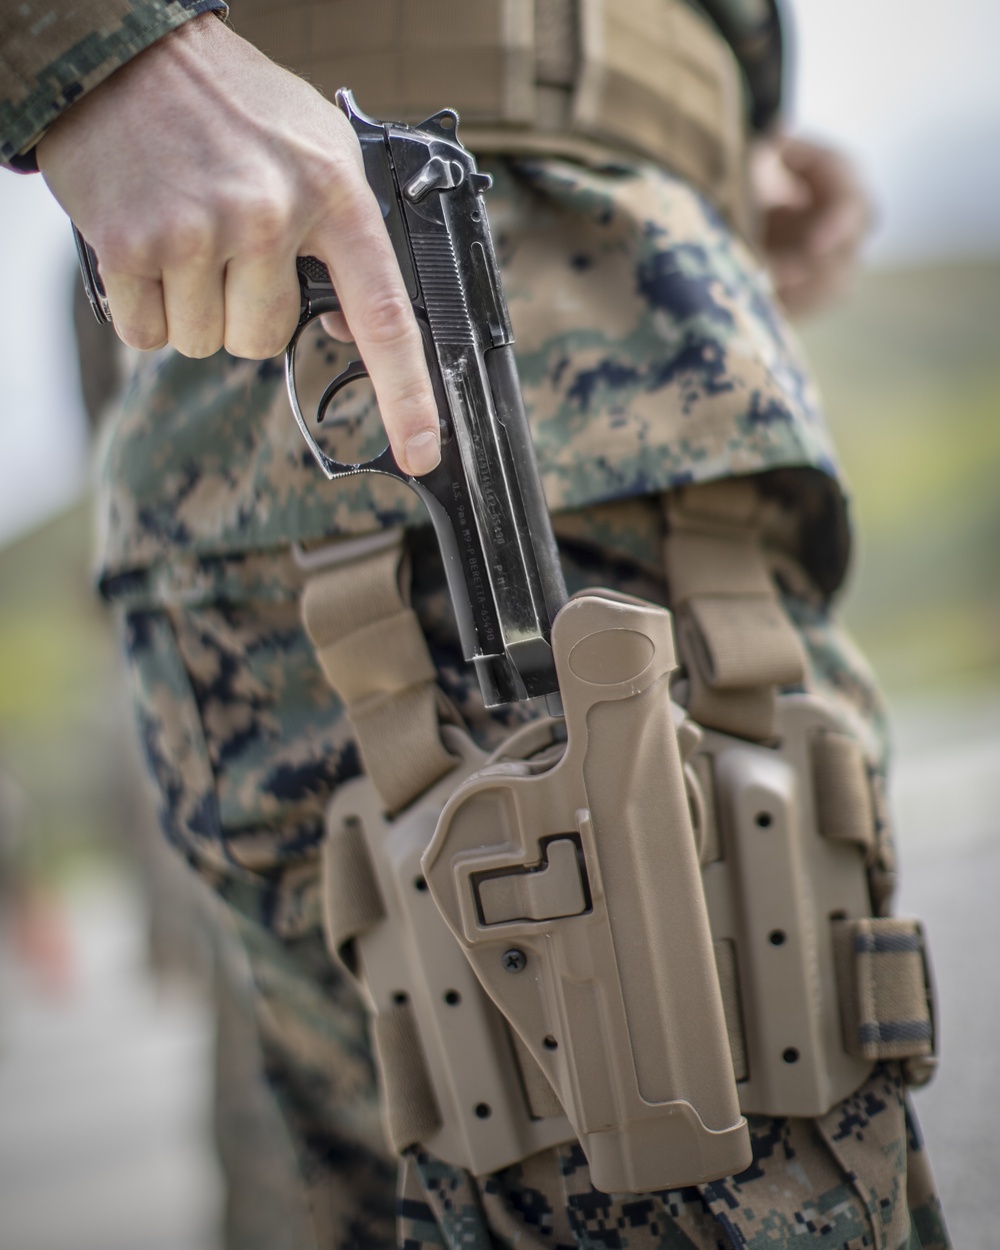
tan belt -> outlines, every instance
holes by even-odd
[[[745,233],[748,221],[745,181],[745,128],[741,76],[736,60],[717,29],[680,0],[410,0],[243,0],[231,9],[234,28],[270,56],[305,76],[330,97],[339,86],[352,87],[362,108],[374,117],[416,122],[448,106],[461,113],[463,142],[474,151],[563,155],[589,163],[605,163],[621,152],[654,160],[692,182]]]

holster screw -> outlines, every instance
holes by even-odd
[[[526,965],[527,961],[527,957],[523,951],[517,948],[511,948],[506,951],[502,957],[502,964],[505,970],[512,973],[516,973],[522,971]]]

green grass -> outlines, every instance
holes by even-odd
[[[1000,670],[1000,260],[867,275],[852,301],[802,334],[818,376],[851,491],[859,551],[845,601],[845,614],[889,690],[902,692],[978,681]]]
[[[130,729],[112,621],[90,587],[89,517],[86,507],[77,507],[0,551],[0,771],[11,777],[28,796],[21,839],[33,871],[60,874],[98,848],[110,848],[122,839],[129,808],[126,759],[132,759],[127,738]]]

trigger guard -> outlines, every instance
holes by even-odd
[[[324,475],[330,480],[363,472],[378,472],[409,482],[414,480],[401,469],[388,445],[376,456],[367,462],[350,464],[339,462],[328,456],[319,445],[304,417],[299,399],[295,377],[296,350],[303,330],[316,317],[306,316],[301,320],[285,350],[285,367],[286,389],[295,420],[308,447]],[[368,374],[362,361],[358,360],[348,365],[346,369],[329,383],[320,401],[318,412],[321,418],[336,392],[349,382]]]

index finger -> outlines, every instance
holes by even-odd
[[[429,472],[440,460],[439,417],[425,357],[423,340],[376,198],[360,175],[358,181],[338,187],[338,203],[329,215],[325,227],[317,232],[310,250],[327,264],[346,320],[369,373],[391,447],[400,468],[416,477]]]

